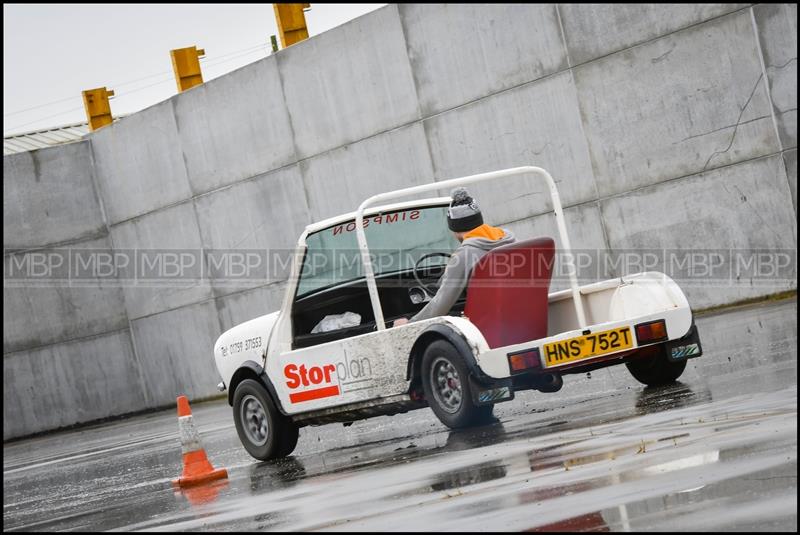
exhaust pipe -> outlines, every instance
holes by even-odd
[[[540,380],[535,388],[540,391],[550,393],[559,391],[563,385],[563,381],[562,376],[550,373],[540,375]]]

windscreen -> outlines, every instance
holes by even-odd
[[[447,206],[425,207],[376,214],[364,217],[365,233],[376,277],[385,274],[412,270],[415,264],[422,256],[434,252],[452,253],[459,244],[448,227],[446,217]],[[308,235],[306,239],[307,249],[298,285],[297,298],[344,283],[365,278],[364,270],[358,246],[355,221],[351,220]],[[447,257],[437,256],[425,262],[425,266],[446,263]]]

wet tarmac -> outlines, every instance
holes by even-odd
[[[623,365],[567,378],[559,393],[519,392],[515,400],[496,406],[497,423],[466,431],[448,431],[428,408],[401,415],[364,420],[347,427],[337,424],[302,428],[296,453],[286,459],[266,463],[253,460],[240,445],[227,402],[193,404],[193,416],[212,464],[229,469],[229,480],[187,491],[174,491],[170,483],[182,470],[176,412],[172,410],[4,445],[4,531],[106,530],[181,530],[580,531],[797,530],[797,324],[796,299],[729,310],[696,318],[705,355],[691,361],[677,385],[651,389],[638,384]]]

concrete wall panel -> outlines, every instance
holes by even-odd
[[[6,278],[3,293],[3,341],[4,353],[121,329],[127,327],[127,318],[123,294],[118,281],[109,269],[109,277],[97,278],[92,276],[92,256],[97,252],[111,254],[108,237],[72,245],[69,249],[40,250],[33,254],[37,256],[9,255],[4,258]],[[49,265],[55,267],[49,272],[64,279],[55,281],[42,272],[42,278],[38,277],[38,267],[32,272],[28,272],[26,262],[39,262],[41,255],[48,255]],[[35,277],[18,278],[26,273],[32,273]],[[55,268],[63,262],[63,267]]]
[[[106,233],[92,177],[91,148],[86,141],[73,144],[4,156],[3,203],[3,248],[28,248],[54,244]]]
[[[748,4],[652,4],[559,4],[558,8],[563,26],[571,64],[577,65],[673,32],[682,28],[746,7]]]
[[[187,198],[191,195],[186,169],[179,147],[179,140],[173,108],[173,98],[132,115],[90,134],[99,185],[110,225]]]
[[[797,51],[798,47],[797,32],[797,4],[761,4],[753,7],[754,17],[756,22],[768,80],[770,87],[771,97],[779,133],[783,148],[797,147]]]
[[[3,357],[4,397],[3,437],[7,439],[110,416],[119,415],[144,408],[146,400],[141,388],[129,331],[125,330],[104,335],[7,355]]]
[[[221,381],[213,357],[213,346],[221,331],[214,304],[212,300],[132,321],[132,329],[143,380],[152,406],[161,406],[174,403],[178,395],[185,395],[192,399],[219,395],[216,385]]]
[[[285,105],[275,57],[271,56],[215,79],[182,94],[175,99],[175,115],[184,158],[192,191],[197,194],[252,177],[291,163],[295,158],[292,131]]]
[[[400,4],[399,8],[423,116],[428,116],[487,95],[530,81],[566,68],[567,62],[555,4],[513,5],[489,4]]]
[[[354,211],[368,197],[375,194],[429,182],[433,180],[433,170],[428,151],[424,130],[421,124],[417,123],[411,126],[390,131],[300,162],[313,221],[318,221],[341,214]]]
[[[130,319],[138,318],[211,298],[212,294],[209,281],[201,278],[205,273],[202,252],[202,243],[193,202],[187,202],[110,227],[115,251],[136,255],[136,279],[123,285],[127,311]]]
[[[600,202],[610,248],[616,252],[627,251],[694,250],[702,254],[714,252],[736,255],[705,277],[700,265],[693,276],[677,282],[685,291],[693,307],[713,306],[762,295],[766,295],[796,287],[796,280],[787,280],[786,270],[782,270],[783,277],[772,278],[766,264],[761,278],[746,268],[751,251],[764,250],[790,252],[797,247],[795,214],[792,206],[783,163],[780,154],[649,187]],[[793,272],[796,278],[796,265]]]
[[[294,132],[298,158],[305,158],[418,119],[418,104],[402,30],[396,5],[389,5],[308,40],[296,44],[280,52],[277,58],[286,101]]]
[[[741,38],[753,34],[749,11],[741,11],[576,68],[575,77],[585,132],[588,140],[600,196],[607,196],[673,178],[776,152],[779,148],[771,116],[755,38]]]
[[[545,168],[557,183],[562,204],[568,205],[596,198],[596,190],[588,153],[577,110],[576,96],[570,73],[566,72],[483,99],[477,102],[428,119],[424,123],[430,146],[436,179],[440,180],[524,165],[533,165]],[[549,191],[543,178],[522,177],[469,187],[485,215],[494,221],[507,222],[543,213],[552,208]]]
[[[203,245],[207,250],[206,264],[215,295],[219,296],[288,278],[288,264],[298,239],[303,230],[311,221],[304,191],[303,183],[298,166],[291,166],[195,199]]]

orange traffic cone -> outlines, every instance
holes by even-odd
[[[181,477],[171,481],[174,485],[182,487],[200,484],[210,481],[227,477],[227,470],[223,468],[215,469],[207,458],[205,451],[201,446],[200,439],[194,424],[187,396],[178,396],[177,401],[179,427],[182,449],[184,470]]]

